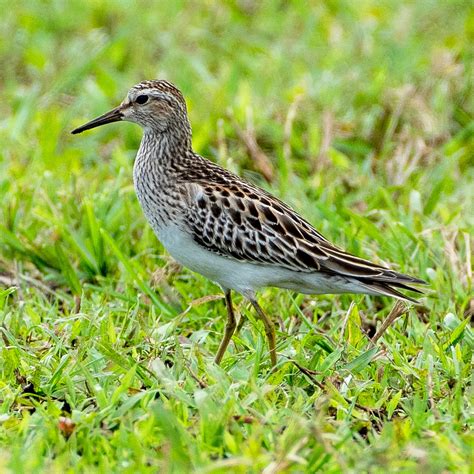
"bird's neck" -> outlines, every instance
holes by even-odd
[[[155,168],[159,169],[163,172],[181,167],[192,149],[191,135],[188,131],[176,134],[172,134],[165,132],[158,132],[152,129],[145,129],[144,133],[137,156],[137,160],[147,168]]]
[[[165,133],[157,133],[146,129],[134,164],[133,173],[134,186],[138,198],[145,215],[155,231],[158,235],[172,223],[169,210],[170,205],[180,197],[177,188],[180,176],[191,166],[190,157],[192,153],[190,136],[187,140],[178,140],[176,136],[169,136]]]

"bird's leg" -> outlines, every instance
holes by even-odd
[[[262,321],[264,325],[269,347],[270,355],[271,362],[272,366],[276,366],[277,359],[276,358],[276,343],[275,328],[273,323],[269,317],[265,314],[257,302],[254,298],[248,298],[254,307],[259,317]]]
[[[220,364],[221,361],[231,339],[236,327],[236,322],[232,304],[231,291],[229,290],[225,290],[225,300],[227,311],[227,320],[225,328],[224,336],[221,342],[217,353],[215,359],[215,364]]]

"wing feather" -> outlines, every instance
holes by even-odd
[[[183,184],[188,206],[186,216],[186,223],[195,241],[219,255],[240,260],[279,266],[298,272],[307,272],[322,271],[360,279],[372,279],[388,283],[399,282],[402,288],[404,283],[422,283],[422,280],[404,275],[350,254],[336,247],[326,239],[309,223],[288,206],[264,191],[240,182],[238,188],[224,183],[214,183],[198,181]]]

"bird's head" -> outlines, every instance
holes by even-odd
[[[172,84],[164,80],[142,81],[131,88],[123,102],[116,108],[98,117],[75,129],[71,133],[76,134],[109,123],[120,121],[127,121],[139,124],[147,131],[160,134],[166,133],[184,135],[190,137],[191,131],[188,119],[185,100],[181,92]]]

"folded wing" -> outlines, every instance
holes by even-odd
[[[310,224],[285,204],[262,190],[242,183],[213,183],[197,181],[186,185],[183,191],[187,197],[188,205],[186,222],[195,241],[201,245],[220,255],[238,260],[283,267],[296,272],[313,272],[317,271],[354,278],[370,285],[375,284],[388,285],[420,292],[406,285],[412,283],[424,283],[423,281],[388,269],[352,255],[336,247],[326,239]]]

